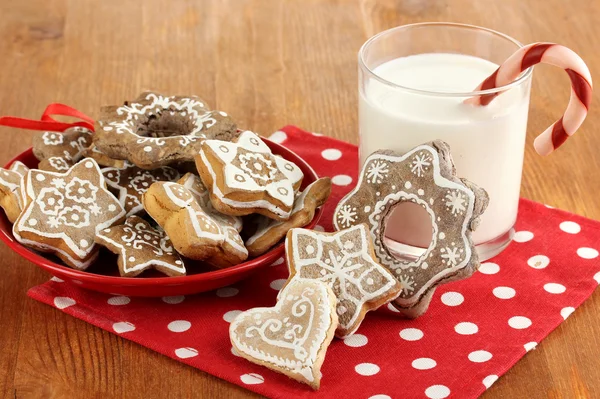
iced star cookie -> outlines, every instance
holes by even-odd
[[[105,247],[118,256],[118,265],[121,277],[134,277],[149,269],[155,269],[169,276],[181,276],[187,274],[183,261],[174,249],[170,239],[162,229],[153,227],[145,220],[137,216],[129,216],[124,224],[111,227],[99,231],[95,238],[96,243]]]
[[[327,285],[315,280],[300,280],[290,284],[281,292],[276,305],[271,308],[254,308],[239,314],[230,325],[229,333],[232,346],[240,356],[252,362],[288,376],[293,379],[309,385],[316,390],[320,387],[321,374],[320,370],[326,354],[327,349],[333,338],[338,321],[335,311],[336,297]]]
[[[205,260],[217,254],[221,245],[225,239],[224,235],[218,223],[213,220],[202,208],[189,190],[180,184],[172,182],[155,182],[143,195],[143,204],[147,212],[165,231],[170,238],[178,253],[186,257],[196,260]]]
[[[472,183],[457,177],[448,145],[439,140],[416,147],[403,155],[381,149],[370,155],[364,163],[357,186],[340,201],[334,213],[334,227],[339,230],[363,223],[367,224],[375,245],[375,252],[380,263],[389,269],[400,283],[403,291],[393,303],[404,316],[414,318],[426,311],[434,289],[440,284],[468,277],[478,268],[479,262],[471,236],[479,221],[479,217],[487,207],[488,197],[486,192]],[[424,208],[430,216],[432,225],[432,242],[421,257],[412,261],[397,259],[385,243],[384,234],[388,217],[397,205],[406,202],[411,202]]]
[[[393,300],[400,294],[401,287],[392,274],[377,262],[372,242],[366,225],[360,224],[333,234],[297,228],[289,231],[286,238],[286,257],[290,275],[287,284],[307,279],[317,280],[327,284],[338,298],[336,311],[339,319],[336,336],[342,338],[352,335],[359,327],[367,312]]]
[[[123,168],[115,168],[113,167],[101,169],[106,180],[108,186],[117,196],[119,200],[127,212],[127,216],[138,215],[144,212],[142,201],[142,195],[155,181],[173,181],[180,177],[178,170],[166,166],[151,170],[142,169],[130,163],[126,162]]]
[[[94,261],[98,253],[98,246],[93,242],[97,232],[123,222],[125,215],[125,211],[118,200],[107,190],[104,178],[97,164],[93,159],[85,158],[64,173],[35,170],[30,170],[25,178],[23,192],[27,201],[23,211],[13,226],[13,235],[22,244],[43,252],[53,253],[72,268],[84,270]]]
[[[207,140],[202,143],[199,155],[195,157],[198,171],[203,182],[209,189],[211,193],[211,202],[219,212],[230,215],[240,216],[258,213],[273,219],[282,220],[288,219],[293,206],[295,195],[301,184],[303,177],[303,173],[295,164],[273,154],[268,146],[253,132],[245,131],[233,142],[228,142],[217,140]]]
[[[9,169],[0,168],[0,205],[4,210],[8,220],[13,224],[22,211],[23,204],[20,189],[23,179],[29,170],[30,169],[18,160],[11,165]]]
[[[238,264],[244,261],[248,258],[248,252],[240,235],[243,226],[241,217],[225,215],[220,213],[213,207],[209,197],[208,191],[198,176],[190,173],[188,173],[177,182],[188,189],[192,194],[197,202],[201,207],[219,226],[224,236],[224,241],[220,244],[218,253],[206,260],[206,262],[216,267],[223,268]]]
[[[193,160],[200,147],[200,143],[206,138],[229,140],[237,136],[237,130],[235,124],[227,114],[221,111],[210,111],[203,100],[195,96],[166,96],[151,92],[144,92],[136,99],[121,106],[109,106],[101,108],[100,116],[97,121],[94,143],[99,150],[111,158],[118,159],[125,159],[143,169],[151,169],[177,162]]]
[[[124,168],[127,161],[110,158],[110,157],[102,152],[93,144],[83,151],[83,157],[93,158],[100,166],[105,167]]]
[[[40,162],[38,166],[39,169],[58,172],[63,172],[67,170],[81,159],[82,159],[84,150],[92,144],[92,131],[81,127],[74,127],[65,130],[64,132],[44,132],[33,137],[33,153]]]
[[[331,192],[331,179],[327,177],[319,179],[308,186],[302,193],[297,196],[289,219],[285,221],[279,221],[271,219],[258,214],[254,221],[257,225],[256,231],[247,239],[245,243],[250,255],[253,257],[259,256],[265,253],[282,239],[290,229],[294,228],[303,227],[310,223],[314,216],[316,209],[324,204]]]

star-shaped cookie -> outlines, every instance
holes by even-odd
[[[349,336],[357,330],[367,312],[395,299],[401,293],[400,285],[389,271],[378,263],[375,256],[373,245],[366,226],[361,224],[335,233],[327,233],[297,228],[289,231],[286,238],[286,254],[290,275],[286,285],[298,280],[309,279],[319,280],[329,285],[337,297],[337,312],[339,319],[339,325],[336,331],[336,337],[343,338]]]
[[[207,140],[203,142],[199,154],[195,158],[197,167],[203,182],[211,190],[211,202],[218,211],[225,214],[237,216],[259,213],[271,218],[279,220],[286,220],[289,216],[292,209],[296,192],[299,188],[303,178],[303,174],[299,167],[291,162],[273,154],[268,146],[253,132],[245,131],[233,142],[217,140]]]
[[[153,227],[145,220],[137,216],[129,216],[124,224],[107,228],[98,232],[95,239],[96,243],[101,245],[118,255],[118,265],[121,276],[134,277],[149,269],[155,269],[169,276],[181,276],[187,274],[183,261],[175,250],[169,238],[162,229]]]
[[[93,159],[85,158],[64,173],[35,170],[30,170],[25,179],[23,192],[26,205],[23,211],[13,226],[13,234],[20,243],[41,251],[54,253],[70,267],[84,270],[97,258],[98,248],[94,241],[97,232],[124,221],[125,211],[119,201],[107,190],[104,178],[97,163]]]
[[[80,127],[73,127],[61,132],[55,132],[49,131],[36,135],[33,139],[33,153],[40,162],[38,166],[39,169],[58,172],[63,172],[67,170],[77,162],[82,159],[83,153],[92,143],[92,132],[88,129]]]
[[[176,169],[166,166],[161,167],[151,170],[142,169],[128,162],[126,162],[123,168],[110,167],[102,169],[104,177],[106,178],[107,184],[117,195],[119,200],[127,212],[127,216],[143,214],[142,194],[156,181],[173,181],[179,179],[180,175]]]
[[[30,169],[18,160],[11,165],[9,169],[0,168],[0,205],[4,210],[9,221],[12,223],[17,219],[21,212],[23,206],[20,188],[24,177],[29,170]]]

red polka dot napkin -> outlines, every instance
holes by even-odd
[[[388,307],[369,314],[356,334],[344,340],[334,340],[328,351],[322,370],[323,379],[318,392],[236,356],[232,351],[228,333],[229,324],[240,311],[259,306],[272,306],[288,274],[283,258],[240,284],[195,296],[148,299],[106,295],[82,290],[57,279],[31,289],[29,295],[62,311],[230,382],[272,398],[308,397],[369,398],[470,398],[477,397],[564,320],[591,294],[600,282],[600,265],[599,261],[600,223],[522,199],[514,242],[501,255],[482,265],[480,270],[470,279],[445,285],[437,289],[428,312],[417,320],[402,320]],[[319,174],[333,177],[334,191],[318,228],[331,229],[331,215],[336,203],[352,186],[357,177],[357,148],[347,143],[305,132],[295,127],[287,127],[272,135],[271,139],[283,144],[308,161]]]

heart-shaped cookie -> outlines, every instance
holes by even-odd
[[[250,361],[286,375],[291,378],[309,385],[314,389],[319,389],[321,376],[320,370],[328,346],[333,338],[338,322],[336,311],[336,297],[330,288],[324,283],[313,280],[297,280],[284,288],[275,307],[269,308],[254,308],[242,313],[235,318],[230,327],[230,338],[233,346],[240,355]]]

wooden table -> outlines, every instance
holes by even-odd
[[[367,38],[382,30],[399,25],[425,21],[452,21],[480,25],[500,30],[524,42],[555,41],[571,47],[586,60],[593,74],[600,71],[597,35],[600,7],[597,1],[448,0],[346,1],[342,0],[250,1],[144,0],[114,0],[92,1],[70,0],[25,0],[0,2],[0,114],[36,118],[49,102],[66,102],[95,117],[100,104],[117,104],[147,88],[174,94],[194,93],[235,116],[240,125],[266,135],[287,123],[353,142],[357,142],[357,50]],[[0,293],[0,395],[4,398],[47,397],[178,397],[254,397],[249,392],[174,361],[25,297],[26,289],[46,281],[49,276],[2,246]],[[561,114],[568,98],[568,80],[562,71],[545,66],[535,73],[522,192],[523,196],[599,220],[600,157],[595,153],[600,146],[600,113],[592,111],[582,130],[555,154],[544,159],[536,155],[531,145],[533,138]],[[600,397],[600,295],[595,295],[494,385],[484,397],[538,397],[567,398]],[[0,164],[31,145],[31,134],[1,127]]]

